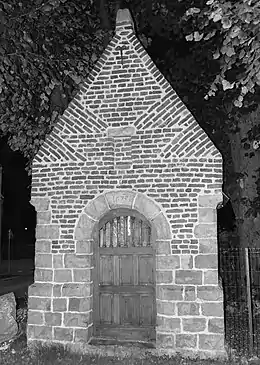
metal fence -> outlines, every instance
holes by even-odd
[[[260,356],[260,249],[252,248],[245,248],[243,249],[234,248],[230,249],[219,249],[219,270],[222,281],[224,297],[225,331],[226,343],[229,349],[234,351],[238,354],[246,356],[250,356],[255,355]]]

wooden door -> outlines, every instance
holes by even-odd
[[[110,215],[102,220],[99,225],[99,235],[96,256],[96,270],[97,280],[94,292],[94,319],[95,337],[116,341],[142,341],[149,342],[155,340],[155,322],[156,318],[155,297],[155,259],[154,250],[152,246],[152,239],[151,228],[148,222],[135,213],[120,210],[110,212]]]

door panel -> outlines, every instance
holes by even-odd
[[[151,295],[144,294],[140,295],[140,323],[141,321],[140,325],[153,325],[154,310],[154,306],[150,304],[152,303],[153,305],[153,296]]]
[[[140,285],[144,284],[148,284],[153,285],[154,283],[154,260],[153,256],[149,255],[151,256],[145,255],[147,256],[141,255],[139,257],[139,263],[138,267],[139,271],[139,283]]]
[[[109,294],[102,293],[101,295],[100,293],[100,302],[99,300],[100,306],[100,322],[106,324],[111,324],[113,323],[112,312],[113,295]]]
[[[133,270],[134,272],[133,261],[133,255],[121,255],[123,256],[119,257],[120,267],[120,285],[133,285],[134,283],[134,277]]]
[[[102,255],[104,256],[100,256],[100,284],[105,285],[113,285],[114,281],[113,273],[114,271],[114,265],[113,260],[114,262],[114,257],[111,255]]]
[[[138,316],[139,318],[138,311],[138,299],[139,299],[137,295],[127,294],[121,294],[120,297],[120,324],[124,326],[129,325],[139,325]]]

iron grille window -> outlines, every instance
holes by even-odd
[[[106,222],[99,230],[99,246],[102,247],[112,248],[113,247],[147,247],[151,245],[151,228],[147,223],[136,217],[128,215],[129,216],[119,216],[112,219]]]

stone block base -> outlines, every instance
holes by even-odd
[[[186,358],[195,359],[199,358],[202,360],[210,359],[223,361],[228,359],[227,353],[224,349],[220,350],[214,349],[210,351],[195,349],[186,349],[184,350],[171,348],[170,345],[173,338],[169,335],[166,335],[167,337],[162,336],[163,340],[162,344],[154,349],[147,349],[133,346],[129,347],[117,346],[112,345],[108,346],[94,346],[83,342],[73,343],[63,343],[56,341],[53,342],[49,341],[43,341],[28,339],[27,342],[27,346],[32,353],[36,351],[39,346],[56,346],[64,345],[69,350],[76,353],[101,356],[121,358],[122,360],[128,357],[133,358],[144,359],[152,355],[157,357],[164,356],[174,357],[179,356]],[[163,347],[166,342],[169,346]]]

